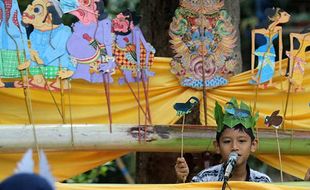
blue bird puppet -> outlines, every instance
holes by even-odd
[[[191,113],[192,109],[198,104],[199,104],[199,99],[195,97],[191,97],[186,103],[178,103],[174,104],[174,108],[177,112],[177,115],[180,116],[190,113]]]
[[[232,102],[227,102],[225,106],[225,111],[230,114],[234,116],[234,117],[243,118],[247,118],[251,115],[250,111],[244,109],[240,109],[236,107],[235,106]]]

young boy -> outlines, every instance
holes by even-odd
[[[216,102],[214,113],[217,125],[216,141],[213,142],[217,153],[221,154],[223,163],[203,170],[192,178],[192,182],[199,182],[220,181],[224,181],[225,164],[229,158],[229,154],[233,151],[237,152],[238,156],[237,163],[231,176],[230,180],[235,181],[267,182],[271,182],[271,179],[266,175],[257,171],[250,169],[247,163],[248,158],[251,153],[255,152],[258,142],[254,135],[254,127],[258,118],[258,112],[252,117],[250,108],[241,101],[240,108],[235,98],[231,98],[233,99],[225,105],[225,113],[223,113],[221,106]],[[178,158],[175,166],[178,182],[185,182],[189,172],[187,164],[184,158]]]

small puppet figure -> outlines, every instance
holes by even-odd
[[[184,131],[186,115],[187,114],[191,113],[193,108],[199,104],[199,100],[198,98],[193,96],[189,99],[188,99],[186,103],[175,103],[173,107],[177,112],[177,116],[182,116],[183,118],[182,126],[181,137],[181,158],[183,158],[184,148]],[[185,182],[185,179],[182,181]]]
[[[282,9],[278,8],[268,8],[265,12],[269,19],[271,23],[269,24],[267,28],[257,29],[252,30],[252,53],[251,62],[252,74],[254,75],[255,54],[258,58],[258,67],[257,65],[258,70],[255,76],[252,77],[252,80],[249,81],[250,84],[259,85],[259,87],[265,88],[268,86],[272,86],[272,79],[274,75],[275,69],[276,52],[274,47],[273,42],[276,38],[279,38],[279,54],[280,72],[281,74],[282,51],[283,47],[282,40],[282,27],[277,25],[287,23],[290,19],[290,15]],[[260,34],[264,36],[266,43],[255,50],[255,34]],[[268,80],[270,82],[267,84]]]
[[[185,103],[176,103],[174,104],[174,108],[177,112],[178,117],[179,116],[183,116],[187,114],[191,113],[192,109],[198,104],[199,104],[199,99],[193,96],[194,97],[192,97]]]
[[[268,127],[272,126],[273,127],[276,129],[279,129],[283,122],[283,117],[278,115],[279,114],[279,110],[275,111],[269,116],[266,116],[265,119],[264,124]]]
[[[38,175],[34,173],[34,164],[32,151],[30,148],[24,155],[22,159],[17,165],[17,167],[15,171],[15,174],[6,179],[0,183],[0,189],[3,190],[55,190],[55,181],[50,171],[47,159],[44,152],[42,150],[39,152],[40,156],[40,160],[39,167],[40,165],[40,170]]]
[[[145,79],[151,76],[154,76],[154,73],[149,70],[152,65],[154,60],[155,49],[148,43],[146,41],[142,33],[142,32],[138,26],[140,17],[135,14],[137,13],[126,10],[119,14],[112,21],[112,28],[116,35],[116,46],[114,50],[114,54],[116,58],[116,62],[119,68],[123,73],[124,77],[119,79],[119,84],[124,84],[126,81],[130,83],[132,82],[139,81],[141,77]],[[134,72],[138,76],[134,79]]]
[[[21,23],[21,16],[17,0],[2,0],[0,3],[0,34],[1,38],[0,43],[0,88],[5,86],[1,79],[4,78],[20,78],[22,73],[17,69],[18,65],[23,64],[30,58],[29,52],[27,44],[27,37],[25,29]]]
[[[48,88],[52,90],[60,90],[60,80],[70,78],[76,69],[70,58],[66,48],[67,41],[71,35],[71,30],[69,27],[62,25],[61,12],[58,1],[54,0],[34,0],[23,13],[23,23],[33,25],[34,30],[30,35],[31,48],[30,51],[31,57],[30,72],[33,77],[29,82],[30,87],[44,89]],[[47,83],[47,79],[56,79],[56,81]],[[30,65],[24,65],[19,68],[24,69]],[[66,89],[70,85],[64,85]]]
[[[275,110],[270,116],[266,116],[264,122],[264,124],[268,127],[272,126],[275,130],[277,143],[278,151],[278,155],[280,168],[280,172],[281,182],[283,182],[283,172],[282,165],[281,152],[279,139],[278,130],[281,126],[283,122],[283,117],[278,115],[280,111],[281,110]]]
[[[113,81],[111,76],[115,70],[115,60],[112,54],[113,38],[111,30],[111,21],[108,17],[107,13],[104,12],[104,0],[60,0],[61,9],[64,13],[68,13],[77,17],[79,21],[73,24],[73,35],[68,39],[67,48],[71,57],[77,65],[77,69],[72,78],[77,79],[83,79],[93,83],[103,82],[112,83]]]
[[[306,56],[306,48],[310,46],[310,27],[304,30],[300,33],[290,33],[290,51],[285,52],[290,59],[289,63],[290,67],[289,77],[293,87],[291,90],[294,92],[297,92],[304,91],[304,88],[302,86],[303,81],[305,72]],[[295,46],[294,41],[295,38],[298,42],[300,46]]]

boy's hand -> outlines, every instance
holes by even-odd
[[[189,169],[187,164],[184,158],[182,158],[178,157],[176,162],[175,169],[177,177],[178,182],[183,182],[183,183],[185,182],[187,177],[189,173]]]
[[[306,173],[305,176],[304,180],[306,181],[310,181],[310,168],[309,168]]]

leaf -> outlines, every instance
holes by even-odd
[[[217,125],[217,131],[220,132],[222,130],[223,126],[223,119],[224,115],[222,109],[222,108],[216,100],[214,111],[214,115]]]
[[[224,114],[223,124],[227,125],[228,127],[232,128],[241,122],[240,121],[239,119],[234,117],[234,116],[226,114],[225,116]]]
[[[232,97],[230,101],[232,103],[234,103],[232,104],[236,107],[234,108],[239,108],[237,100],[235,97]]]
[[[249,118],[243,118],[243,121],[242,119],[240,123],[247,129],[252,128],[253,127],[253,123],[252,120],[253,122],[252,118],[248,117]]]
[[[246,110],[250,112],[251,112],[251,110],[249,106],[242,101],[241,101],[240,105],[240,109]]]

